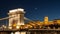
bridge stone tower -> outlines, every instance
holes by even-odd
[[[9,28],[12,29],[19,29],[20,25],[24,25],[24,12],[25,14],[24,9],[20,8],[17,9],[11,10],[10,10],[8,14],[10,18],[9,19]]]

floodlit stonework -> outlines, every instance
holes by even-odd
[[[8,14],[10,15],[8,16],[12,18],[9,19],[9,27],[13,27],[11,28],[16,29],[17,27],[17,29],[21,26],[19,25],[24,25],[24,12],[25,14],[24,9],[20,8],[17,9],[11,10],[10,10]],[[19,27],[18,28],[18,26],[19,26]]]

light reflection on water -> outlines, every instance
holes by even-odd
[[[20,34],[19,30],[18,32],[15,32],[15,34]]]
[[[21,32],[21,34],[26,34],[26,32]]]
[[[12,31],[11,34],[14,34]]]
[[[20,32],[18,31],[14,33],[12,31],[11,34],[26,34],[26,32]]]

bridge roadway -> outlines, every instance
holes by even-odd
[[[0,32],[5,31],[9,32],[12,31],[12,32],[17,31],[60,31],[60,29],[21,29],[23,30],[17,29],[0,29]]]

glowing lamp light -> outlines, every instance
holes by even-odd
[[[14,28],[16,25],[17,24],[13,24]]]
[[[12,27],[9,27],[9,29],[12,29]]]
[[[18,29],[21,27],[17,26],[15,27]]]

